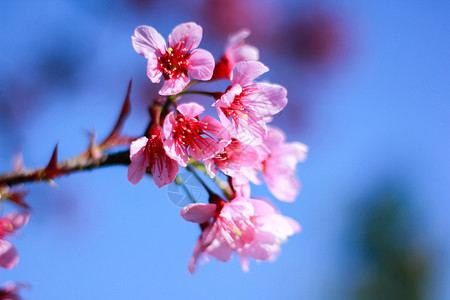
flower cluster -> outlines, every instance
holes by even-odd
[[[135,185],[142,179],[145,173],[151,173],[157,186],[161,187],[175,181],[180,167],[186,167],[190,172],[203,171],[212,178],[222,172],[228,179],[228,186],[219,186],[223,191],[223,197],[218,196],[203,183],[209,194],[209,203],[194,203],[182,208],[181,215],[185,220],[199,224],[202,231],[189,264],[189,271],[193,274],[199,258],[211,256],[220,261],[228,261],[234,252],[239,256],[243,270],[248,270],[248,258],[267,261],[275,258],[280,251],[280,244],[286,241],[289,236],[300,231],[300,225],[291,218],[284,216],[266,201],[250,198],[250,183],[259,184],[265,181],[271,193],[279,200],[290,202],[294,201],[301,185],[295,175],[296,164],[306,159],[307,146],[298,142],[286,142],[286,135],[279,129],[268,125],[272,120],[287,104],[287,90],[279,85],[257,80],[260,76],[269,71],[268,67],[259,61],[259,49],[245,43],[250,31],[244,30],[230,36],[223,55],[216,65],[210,52],[198,48],[202,38],[202,28],[193,22],[177,25],[169,36],[167,42],[153,27],[141,26],[136,29],[132,39],[134,49],[147,59],[147,74],[152,83],[158,83],[163,76],[165,81],[158,94],[165,97],[154,101],[150,108],[151,120],[145,135],[131,142],[128,180]],[[202,115],[206,109],[198,103],[180,103],[184,94],[195,94],[211,96],[213,107],[218,111],[216,116]],[[209,82],[226,79],[230,85],[223,91],[209,92],[190,89],[200,81]]]

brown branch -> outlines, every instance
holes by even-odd
[[[90,170],[102,167],[114,165],[124,165],[128,166],[130,163],[129,154],[129,150],[109,154],[105,154],[98,158],[86,157],[81,156],[76,158],[67,160],[62,162],[57,165],[58,174],[56,177],[82,171]],[[0,174],[0,187],[5,185],[9,186],[29,182],[39,182],[51,179],[45,173],[45,167],[40,169],[19,171],[4,174]]]

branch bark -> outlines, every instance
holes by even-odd
[[[129,154],[129,150],[103,155],[99,158],[85,157],[82,156],[64,161],[57,164],[58,173],[57,177],[83,171],[90,170],[102,167],[114,165],[124,165],[128,166],[130,163]],[[0,187],[5,185],[9,186],[29,182],[39,182],[49,180],[45,174],[45,168],[12,172],[4,174],[0,174]]]

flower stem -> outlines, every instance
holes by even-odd
[[[191,172],[194,176],[206,190],[207,191],[209,195],[215,194],[206,184],[200,177],[197,173],[195,168],[191,165],[187,165],[186,169]]]
[[[195,94],[208,96],[215,97],[215,94],[217,93],[202,91],[191,91],[187,90],[189,91],[180,92],[178,95],[180,96],[190,94]]]
[[[223,180],[217,176],[216,176],[211,179],[215,182],[215,183],[222,191],[227,200],[229,200],[233,199],[233,191],[229,183]],[[194,160],[190,160],[188,163],[196,169],[200,171],[209,176],[205,169],[204,165]]]
[[[187,187],[184,183],[183,179],[178,175],[175,178],[175,183],[180,186],[182,187],[182,188],[187,194],[191,202],[192,203],[196,203],[196,201]]]

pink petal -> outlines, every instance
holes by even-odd
[[[130,158],[131,162],[128,168],[127,178],[133,185],[137,184],[143,177],[146,172],[148,165],[147,157],[146,152],[146,147],[148,140],[146,137],[142,137],[132,142],[130,148]]]
[[[132,37],[132,43],[135,50],[138,53],[149,59],[150,56],[160,52],[165,53],[166,44],[164,39],[153,27],[145,26],[140,26],[135,29],[135,33]]]
[[[212,159],[207,159],[204,161],[204,165],[206,170],[208,174],[211,178],[214,178],[217,173],[217,170],[214,163],[214,159],[210,158]]]
[[[206,116],[202,118],[201,122],[206,124],[207,127],[202,130],[206,131],[216,137],[222,139],[229,141],[230,139],[230,135],[227,128],[224,127],[219,121],[214,118],[210,116]]]
[[[173,182],[179,170],[179,166],[177,162],[166,155],[162,155],[153,162],[151,170],[154,181],[156,185],[160,188],[164,186]]]
[[[232,178],[232,186],[236,193],[236,197],[238,197],[249,198],[250,196],[251,190],[250,185],[248,182],[248,180],[243,181],[240,176],[236,178]]]
[[[289,217],[284,216],[285,220],[289,223],[289,225],[292,229],[293,233],[298,233],[302,230],[302,226],[296,221],[293,219]]]
[[[202,242],[203,246],[205,249],[216,239],[219,234],[219,229],[218,222],[214,222],[214,223],[210,225],[205,228],[202,234]]]
[[[145,149],[147,145],[148,141],[148,138],[144,136],[132,142],[130,146],[130,159],[131,161],[135,161],[139,160],[139,157]]]
[[[186,76],[180,76],[179,78],[175,78],[169,79],[165,81],[162,88],[160,89],[159,94],[163,96],[174,95],[179,93],[186,87],[190,80],[190,78]]]
[[[249,45],[243,44],[235,49],[227,55],[227,56],[231,62],[237,63],[243,61],[257,61],[259,58],[259,51],[256,47]]]
[[[240,94],[242,91],[242,87],[238,84],[234,84],[228,91],[224,93],[221,97],[215,104],[216,107],[221,107],[226,108],[230,106],[233,102],[235,98],[235,96]]]
[[[189,159],[187,152],[184,147],[182,147],[173,139],[171,138],[163,142],[165,153],[171,158],[178,162],[180,166],[186,167],[187,165],[188,157]]]
[[[226,47],[225,54],[229,61],[232,68],[235,63],[242,61],[255,61],[259,60],[259,52],[256,47],[245,44],[244,40],[250,35],[250,31],[246,29],[243,29],[230,36]]]
[[[248,184],[250,180],[254,184],[260,185],[263,183],[262,182],[258,175],[258,170],[254,167],[245,167],[241,168],[241,176],[238,176],[236,181],[236,185]]]
[[[238,45],[247,38],[250,34],[250,30],[246,29],[242,29],[230,35],[227,42],[226,47],[227,48],[233,47]]]
[[[184,23],[179,25],[174,28],[168,39],[169,47],[174,47],[179,43],[183,43],[182,48],[186,48],[188,50],[192,50],[198,47],[201,41],[202,37],[202,27],[192,22]]]
[[[189,59],[188,71],[192,78],[199,80],[210,80],[213,74],[215,64],[214,59],[211,53],[205,50],[201,49],[196,49],[198,50],[193,51]]]
[[[245,254],[252,258],[265,261],[269,260],[275,257],[278,253],[280,248],[279,248],[277,244],[275,244],[274,239],[272,234],[264,232],[260,232],[258,235],[259,238],[263,238],[264,235],[266,239],[270,239],[271,237],[272,242],[268,243],[258,242],[253,243],[247,247],[245,249]]]
[[[249,114],[247,118],[243,118],[239,120],[239,123],[235,125],[236,129],[236,138],[240,141],[245,144],[254,146],[259,145],[263,142],[267,132],[266,125],[263,120],[259,119],[251,114]]]
[[[228,132],[230,136],[231,137],[235,137],[236,133],[235,127],[231,121],[226,116],[222,110],[218,107],[217,106],[217,111],[220,121],[223,126]]]
[[[222,239],[214,239],[210,245],[206,248],[207,253],[215,258],[220,261],[225,262],[231,259],[233,250],[230,247],[226,241]]]
[[[268,126],[268,130],[267,135],[264,141],[265,144],[270,148],[271,148],[279,144],[280,144],[286,140],[286,136],[282,130],[278,128],[270,126]]]
[[[293,142],[291,143],[284,143],[273,148],[272,151],[271,156],[267,163],[268,163],[269,167],[278,169],[281,171],[289,172],[295,170],[296,164],[305,160],[306,160],[308,148],[307,146],[301,143],[297,142]]]
[[[291,143],[287,143],[290,147],[290,154],[294,156],[298,163],[299,162],[304,162],[306,159],[307,158],[308,146],[302,143],[298,142],[293,142]]]
[[[13,231],[16,230],[21,227],[26,225],[28,222],[30,217],[30,213],[26,212],[10,212],[12,213],[8,213],[4,218],[5,220],[6,218],[13,227]]]
[[[282,242],[286,241],[288,237],[300,231],[300,225],[294,220],[288,217],[286,217],[280,214],[273,214],[273,215],[265,217],[261,227],[259,227],[260,231],[269,232],[278,239]]]
[[[213,138],[205,137],[207,138],[195,139],[193,142],[190,146],[190,153],[193,158],[198,161],[202,161],[206,159],[211,158],[216,154],[221,151],[223,150],[223,146],[214,139]]]
[[[240,84],[241,86],[245,86],[249,84],[256,78],[270,70],[266,66],[259,62],[253,61],[243,61],[235,64],[232,71],[231,76],[231,84]]]
[[[250,199],[250,201],[252,204],[255,210],[255,214],[259,216],[260,217],[264,217],[272,215],[277,213],[274,207],[270,204],[265,201],[256,199]]]
[[[300,183],[296,178],[294,174],[283,174],[268,176],[265,174],[263,174],[264,178],[271,193],[278,199],[282,201],[291,202],[295,201],[296,196],[297,196],[300,189]]]
[[[19,260],[16,249],[15,248],[12,244],[7,241],[3,240],[0,240],[0,266],[4,268],[9,269],[13,268],[18,262]]]
[[[201,224],[205,223],[211,219],[215,215],[217,207],[216,204],[193,203],[188,205],[182,209],[180,213],[181,217],[187,221]]]
[[[221,211],[220,217],[230,220],[236,221],[243,220],[247,220],[254,215],[254,209],[251,203],[246,199],[241,197],[237,197],[230,202],[225,205]]]
[[[160,68],[159,63],[156,56],[154,54],[150,54],[152,55],[149,55],[147,65],[147,75],[152,82],[155,83],[159,83],[161,79],[162,75],[162,72]]]
[[[241,255],[241,253],[239,256],[241,264],[241,267],[244,272],[249,272],[249,263],[248,259],[245,255]]]
[[[263,117],[274,115],[281,111],[285,107],[287,103],[287,92],[285,88],[279,85],[274,84],[262,83],[251,85],[259,90],[257,96],[250,100],[248,100],[249,104],[252,109],[258,116]]]
[[[182,114],[189,119],[192,119],[196,117],[202,113],[205,110],[203,106],[199,104],[192,102],[193,103],[188,103],[179,105],[177,108],[178,111]]]
[[[197,242],[195,247],[191,258],[188,265],[188,269],[191,274],[194,274],[197,265],[197,261],[199,257],[202,253],[202,246],[201,237]]]
[[[172,133],[173,127],[176,123],[175,117],[174,116],[174,112],[170,112],[165,118],[164,120],[163,129],[164,135],[166,139],[169,138]]]

